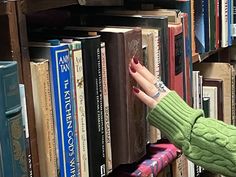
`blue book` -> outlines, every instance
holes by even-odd
[[[0,123],[0,167],[0,177],[12,177],[27,176],[27,169],[26,152],[24,131],[22,119],[20,94],[19,90],[19,86],[17,64],[15,61],[0,61],[0,118],[1,116]]]
[[[195,1],[194,4],[195,12],[194,16],[195,26],[195,34],[196,52],[199,53],[205,53],[206,45],[206,35],[210,34],[205,34],[205,30],[209,30],[208,28],[206,29],[205,22],[205,18],[206,12],[204,12],[205,8],[204,7],[204,0],[199,0],[201,1]]]
[[[75,119],[73,103],[73,93],[71,81],[71,70],[72,72],[71,63],[70,52],[68,44],[61,44],[59,40],[53,40],[48,42],[42,42],[30,43],[30,57],[35,60],[43,58],[49,60],[50,64],[50,71],[52,90],[53,109],[55,125],[57,150],[59,175],[61,177],[65,177],[78,176],[78,168],[76,164],[76,150],[75,143],[76,145],[75,136]]]

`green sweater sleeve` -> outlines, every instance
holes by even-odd
[[[171,91],[168,95],[163,98],[154,109],[151,110],[148,116],[148,119],[150,123],[160,129],[163,134],[175,145],[180,148],[187,158],[194,163],[201,166],[209,171],[228,176],[236,177],[236,126],[228,125],[221,121],[211,118],[205,118],[202,110],[193,109],[186,104],[175,92]]]

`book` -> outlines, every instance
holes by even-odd
[[[0,135],[1,149],[0,172],[0,176],[9,176],[13,177],[22,176],[28,176],[27,168],[25,140],[24,130],[21,109],[22,109],[21,104],[19,88],[18,71],[17,66],[17,62],[13,61],[0,61],[0,98],[1,96],[0,105],[0,114],[1,118],[0,127],[1,131]]]
[[[112,172],[113,168],[112,167],[112,154],[111,139],[110,120],[110,114],[109,95],[108,84],[107,67],[106,48],[105,42],[102,42],[101,45],[101,55],[102,73],[102,79],[103,85],[102,83],[103,91],[104,109],[104,119],[105,135],[105,139],[106,149],[105,147],[106,155],[106,173],[107,175]]]
[[[206,109],[203,109],[207,111],[206,113],[205,111],[205,117],[218,118],[218,106],[217,91],[218,93],[217,87],[215,87],[203,86],[203,99],[204,97],[203,101],[205,101],[205,107]],[[204,108],[204,106],[202,107]]]
[[[205,116],[206,117],[210,117],[210,97],[209,97],[205,96],[207,97],[203,97],[203,109]]]
[[[224,92],[223,99],[224,108],[223,115],[224,113],[223,121],[228,124],[231,124],[231,120],[232,116],[231,117],[232,101],[232,97],[231,99],[232,94],[231,89],[232,91],[232,69],[230,64],[229,63],[213,62],[206,62],[204,63],[199,63],[194,65],[194,69],[199,70],[203,77],[210,78],[220,79],[223,80],[223,94]]]
[[[101,52],[101,40],[100,35],[79,37],[79,35],[73,39],[81,42],[82,51],[83,71],[84,86],[85,100],[85,106],[87,129],[88,150],[89,170],[89,176],[94,177],[105,176],[106,171],[105,158],[105,141],[104,118],[104,113],[102,89],[102,75]]]
[[[148,69],[155,77],[160,79],[161,81],[160,70],[160,39],[159,33],[160,33],[158,29],[153,29],[143,28],[142,31],[142,41],[143,45],[146,45],[147,51],[147,62],[146,66]],[[160,130],[155,127],[151,125],[147,122],[147,127],[148,125],[147,132],[147,142],[152,143],[156,143],[157,141],[157,140],[161,139],[161,134]]]
[[[52,99],[51,100],[52,95],[50,77],[49,68],[49,64],[48,60],[40,59],[33,59],[32,57],[32,61],[30,64],[31,70],[31,74],[33,93],[33,97],[35,114],[36,128],[38,144],[39,157],[40,169],[40,174],[43,176],[57,177],[57,163],[56,148],[54,122],[53,114]]]
[[[148,154],[137,164],[123,166],[119,171],[117,176],[120,177],[129,177],[148,176],[156,176],[166,167],[176,159],[180,151],[173,145],[169,143],[159,143],[155,144],[151,144],[151,145],[147,147]]]
[[[79,172],[78,176],[89,176],[88,153],[87,135],[86,110],[85,106],[84,79],[83,72],[84,72],[82,56],[81,42],[79,41],[75,41],[72,39],[64,39],[64,43],[66,41],[65,40],[69,42],[73,72],[72,73],[72,77],[74,88],[73,87],[74,95],[75,117],[75,123],[76,123],[75,127],[75,131],[77,147],[77,164],[79,167],[78,173]]]
[[[222,48],[227,47],[229,43],[228,38],[229,40],[228,31],[229,33],[228,29],[229,25],[228,27],[228,0],[220,0],[220,19],[221,17],[220,22],[220,32],[221,46]]]
[[[32,161],[32,155],[30,146],[29,131],[28,121],[27,112],[26,96],[25,93],[25,85],[23,84],[19,84],[20,93],[20,97],[21,101],[22,111],[21,111],[22,113],[23,123],[25,139],[26,149],[27,162],[28,168],[27,170],[28,174],[29,177],[33,176]]]
[[[80,14],[73,13],[72,15],[73,23],[70,25],[77,26],[105,26],[109,25],[116,26],[125,26],[136,27],[149,28],[160,29],[160,33],[161,65],[161,77],[163,82],[167,85],[168,83],[168,70],[167,72],[169,53],[165,51],[165,47],[162,46],[168,46],[168,20],[166,16],[155,16],[157,17],[149,16],[135,16],[135,17],[127,15],[127,16],[104,15],[100,15],[98,14],[94,15],[90,15]]]
[[[189,28],[188,21],[189,17],[187,13],[181,13],[181,19],[183,28],[182,32],[183,30],[184,46],[184,54],[183,71],[183,85],[184,99],[191,107],[192,105],[192,63],[191,48],[190,41]]]
[[[168,60],[169,70],[168,74],[169,78],[169,85],[168,83],[169,88],[175,90],[183,99],[184,95],[184,91],[183,86],[184,88],[184,82],[183,75],[184,71],[183,67],[185,58],[184,51],[184,44],[182,22],[181,24],[175,25],[168,25],[169,35],[169,62]]]
[[[217,106],[218,110],[217,115],[219,116],[215,117],[220,120],[223,120],[224,115],[224,111],[222,110],[224,110],[223,97],[224,94],[223,89],[223,80],[214,78],[208,78],[204,77],[203,80],[203,86],[214,87],[218,88],[217,89]]]
[[[51,84],[54,122],[56,134],[57,159],[58,163],[59,175],[68,176],[75,175],[77,174],[76,157],[75,137],[74,134],[75,130],[74,123],[75,119],[74,114],[74,107],[72,106],[73,102],[72,100],[73,96],[71,81],[71,63],[68,44],[62,44],[57,40],[51,40],[53,41],[39,42],[31,42],[29,45],[30,58],[38,59],[43,58],[49,60],[50,72],[50,80]]]
[[[194,1],[194,23],[195,29],[194,33],[195,35],[196,51],[199,53],[203,53],[207,50],[205,50],[206,47],[205,34],[206,36],[205,31],[204,15],[207,15],[204,12],[204,0],[200,0],[202,1]]]

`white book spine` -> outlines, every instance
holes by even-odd
[[[84,85],[83,72],[82,51],[80,50],[74,50],[73,53],[73,61],[74,79],[76,103],[76,115],[77,113],[76,120],[77,126],[76,126],[78,134],[79,144],[79,155],[80,175],[81,177],[85,177],[89,176],[88,154],[87,137],[86,119],[85,100]]]
[[[221,47],[228,47],[228,27],[229,29],[228,22],[228,0],[222,0],[221,3],[221,24],[222,22],[221,26],[222,30],[221,31],[222,35],[221,33]]]
[[[108,93],[107,73],[106,56],[105,43],[102,43],[101,46],[101,51],[102,75],[103,93],[103,97],[104,103],[103,101],[104,107],[104,116],[105,134],[105,142],[106,164],[106,174],[108,174],[112,172],[112,158],[111,141],[110,124],[109,106]]]

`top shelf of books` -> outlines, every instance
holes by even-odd
[[[39,11],[47,10],[49,9],[62,7],[72,5],[79,4],[79,1],[77,0],[61,0],[57,1],[53,0],[22,0],[21,4],[22,8],[22,11],[26,14],[27,14]]]

